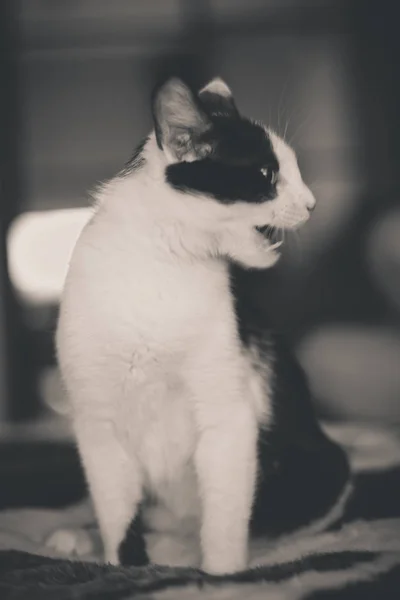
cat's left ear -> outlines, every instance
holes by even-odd
[[[200,100],[208,114],[212,116],[220,116],[235,117],[239,116],[239,112],[236,106],[231,90],[221,78],[218,77],[213,79],[204,87],[200,90],[199,95]]]
[[[203,158],[211,151],[211,146],[204,141],[204,134],[211,129],[212,125],[208,117],[187,85],[177,78],[171,78],[162,87],[158,89],[153,97],[153,115],[157,142],[160,149],[163,149],[171,161],[191,161]]]

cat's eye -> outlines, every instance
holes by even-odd
[[[268,167],[263,167],[265,168],[261,168],[261,172],[264,177],[269,180],[272,185],[275,185],[278,179],[278,174],[277,172],[267,168]]]

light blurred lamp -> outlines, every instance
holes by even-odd
[[[9,275],[15,290],[22,299],[29,304],[33,306],[58,303],[66,275],[72,251],[81,231],[93,212],[89,207],[38,212],[27,212],[20,215],[14,220],[8,232],[7,247]]]

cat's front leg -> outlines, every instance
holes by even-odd
[[[111,422],[85,418],[76,418],[74,425],[79,450],[89,487],[99,525],[104,548],[104,555],[105,561],[115,564],[122,562],[139,566],[148,562],[143,536],[137,526],[139,517],[138,510],[142,494],[142,488],[139,468],[135,463],[134,457],[128,456],[117,438]],[[134,545],[130,539],[129,547],[131,558],[127,560],[126,553],[126,538],[128,534],[132,538],[134,532]]]
[[[232,260],[240,264],[246,268],[255,269],[264,269],[269,268],[275,265],[279,259],[280,255],[271,247],[271,243],[259,232],[254,228],[250,227],[244,231],[237,231],[228,229],[221,235],[220,244],[220,252]]]
[[[224,373],[222,367],[221,372],[210,378],[210,373],[205,374],[201,385],[197,387],[196,417],[200,435],[195,455],[195,463],[197,471],[199,490],[202,503],[202,524],[201,529],[202,567],[205,571],[218,574],[229,573],[245,568],[247,564],[249,525],[255,489],[257,454],[257,422],[253,409],[241,391],[241,386],[232,373]]]

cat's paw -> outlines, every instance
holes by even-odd
[[[80,557],[92,554],[94,550],[93,542],[89,533],[82,529],[59,529],[52,533],[47,539],[45,543],[47,547],[48,547],[60,554],[70,556],[74,555]]]
[[[247,568],[247,562],[244,560],[230,560],[229,557],[218,557],[213,560],[203,560],[201,567],[201,570],[211,575],[226,575],[242,571]]]
[[[199,567],[201,560],[201,553],[198,540],[193,537],[170,534],[149,533],[145,536],[151,562],[158,564],[162,564],[171,566],[188,567]]]
[[[212,547],[207,549],[203,545],[202,554],[203,558],[201,566],[202,570],[210,574],[217,575],[223,575],[238,572],[246,569],[248,565],[248,551],[245,544],[226,544],[223,539],[217,541]]]

